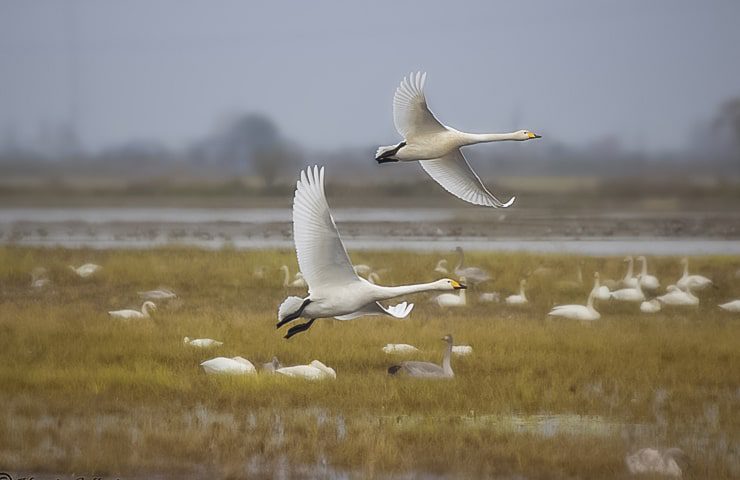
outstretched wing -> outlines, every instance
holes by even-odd
[[[413,309],[414,305],[413,303],[409,304],[406,301],[393,306],[385,307],[376,301],[365,306],[356,312],[336,317],[335,318],[339,320],[349,320],[368,315],[388,315],[400,319],[407,317]]]
[[[444,126],[440,123],[429,109],[427,105],[423,90],[426,73],[416,72],[403,79],[394,96],[393,104],[394,122],[397,130],[406,140],[415,136],[446,130]]]
[[[470,166],[459,149],[441,158],[419,161],[423,169],[439,184],[450,193],[465,201],[473,204],[497,208],[506,208],[513,204],[516,197],[512,197],[507,203],[502,202],[487,190],[480,179]]]
[[[301,171],[300,179],[297,183],[293,207],[293,233],[299,267],[308,285],[310,293],[345,285],[350,282],[359,281],[340,237],[326,200],[324,188],[324,168],[315,167]]]

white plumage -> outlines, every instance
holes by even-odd
[[[252,363],[242,357],[238,356],[233,358],[218,357],[205,361],[200,364],[202,366],[206,374],[250,375],[257,373],[256,369]]]
[[[103,268],[99,265],[91,263],[87,263],[77,267],[70,265],[69,268],[76,274],[82,278],[87,278],[93,275]]]
[[[156,310],[156,305],[150,301],[145,301],[142,306],[141,311],[131,309],[127,309],[114,311],[109,311],[108,313],[112,318],[121,319],[138,319],[149,318],[151,312]]]
[[[640,306],[640,311],[643,313],[656,313],[661,311],[661,302],[657,299],[653,299],[648,301],[643,301]]]
[[[585,306],[581,305],[569,305],[555,306],[547,315],[552,316],[561,317],[575,320],[588,321],[594,321],[599,319],[600,315],[598,311],[596,311],[593,305],[593,301],[596,294],[596,289],[592,289],[587,300],[587,304]]]
[[[625,460],[630,474],[658,474],[676,477],[682,477],[682,470],[676,461],[686,458],[684,452],[676,448],[667,449],[662,455],[657,449],[645,448],[627,456]]]
[[[699,299],[690,291],[683,291],[675,285],[671,285],[667,287],[667,293],[663,295],[656,297],[658,301],[665,305],[676,306],[694,306],[699,305]]]
[[[274,371],[277,373],[286,376],[296,378],[301,378],[309,380],[336,379],[336,373],[334,369],[328,367],[318,360],[313,360],[309,365],[299,365],[279,368]]]
[[[381,350],[387,354],[398,353],[411,353],[419,351],[419,349],[409,344],[386,344]]]
[[[465,356],[469,355],[473,353],[473,349],[472,346],[466,345],[456,345],[452,347],[451,353],[460,356]]]
[[[190,346],[201,348],[207,348],[220,346],[224,343],[213,339],[207,338],[190,339],[187,335],[183,340],[183,343]]]
[[[518,295],[511,295],[505,298],[505,303],[509,305],[523,305],[529,303],[525,293],[526,280],[521,278],[520,283],[520,290]]]
[[[731,312],[740,312],[740,300],[736,300],[721,304],[718,307],[726,311]]]
[[[682,290],[687,291],[689,290],[694,291],[700,291],[712,286],[712,281],[708,278],[701,275],[689,275],[688,258],[682,258],[681,263],[683,266],[683,276],[677,281],[676,286]]]
[[[148,300],[167,300],[176,298],[177,296],[173,291],[168,289],[162,288],[163,289],[152,290],[148,291],[138,292],[139,297]]]

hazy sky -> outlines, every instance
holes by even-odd
[[[357,146],[392,143],[398,139],[392,123],[391,102],[394,89],[404,74],[418,68],[428,71],[427,92],[430,106],[444,123],[471,131],[507,131],[526,128],[563,142],[582,145],[609,136],[619,137],[629,147],[656,149],[683,147],[696,123],[710,117],[723,100],[740,94],[740,1],[530,1],[510,2],[476,1],[259,2],[237,1],[0,1],[0,129],[33,139],[42,124],[51,125],[74,118],[85,146],[93,148],[134,139],[155,139],[177,147],[212,130],[235,113],[256,111],[269,114],[286,135],[310,147]]]

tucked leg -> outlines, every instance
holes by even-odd
[[[295,335],[304,331],[308,330],[314,322],[316,320],[311,318],[308,322],[291,327],[283,338],[288,339]]]

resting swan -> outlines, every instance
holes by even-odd
[[[600,284],[600,275],[597,271],[594,274],[594,285],[593,290],[595,295],[595,299],[604,301],[605,300],[609,300],[611,297],[611,293],[608,287]]]
[[[205,361],[200,364],[202,366],[206,374],[239,374],[244,375],[257,373],[253,364],[249,361],[239,356],[231,358],[219,357]]]
[[[187,336],[183,338],[183,343],[190,346],[201,348],[206,348],[222,346],[223,342],[208,338],[191,339]]]
[[[619,301],[630,302],[642,302],[646,299],[644,294],[641,288],[640,279],[639,275],[633,282],[634,286],[632,287],[624,288],[611,292],[611,298]]]
[[[718,305],[719,307],[720,308],[726,311],[731,312],[740,312],[740,300],[735,300],[722,304]]]
[[[625,460],[630,474],[659,474],[676,477],[682,477],[682,471],[677,461],[685,462],[689,459],[682,450],[677,448],[671,448],[666,450],[661,454],[658,450],[649,448],[643,448],[635,453],[627,456]]]
[[[541,137],[527,130],[501,134],[472,134],[459,131],[440,123],[428,108],[423,89],[427,73],[416,72],[403,79],[394,96],[393,105],[394,122],[397,130],[404,140],[396,145],[378,147],[376,154],[377,163],[418,161],[427,173],[448,192],[469,203],[497,208],[510,206],[514,202],[515,197],[504,203],[487,190],[478,176],[471,168],[460,150],[463,146],[481,143],[511,140],[516,141],[523,141]]]
[[[600,319],[600,314],[595,309],[593,305],[593,301],[596,294],[596,290],[592,289],[587,300],[586,306],[580,305],[570,305],[556,306],[547,314],[550,316],[554,316],[583,321],[594,321]]]
[[[162,288],[163,289],[152,290],[148,291],[138,292],[139,297],[148,300],[167,300],[176,298],[177,296],[173,291],[168,289]]]
[[[318,360],[313,360],[309,365],[298,365],[294,366],[277,368],[274,372],[282,375],[295,378],[301,378],[309,380],[336,379],[336,373],[334,369],[328,367]]]
[[[453,345],[453,337],[449,334],[442,338],[447,344],[441,366],[430,362],[414,361],[405,361],[388,368],[388,374],[395,375],[402,373],[410,377],[421,378],[434,378],[441,379],[454,377],[454,373],[451,367],[451,356]]]
[[[657,277],[648,274],[646,256],[638,256],[637,260],[641,262],[641,276],[640,283],[641,287],[645,290],[656,290],[660,287],[660,283]]]
[[[694,306],[699,305],[699,298],[694,295],[693,294],[690,289],[688,291],[684,291],[674,285],[667,286],[667,293],[656,298],[664,305],[677,306]]]
[[[398,353],[411,353],[419,351],[417,348],[409,344],[386,344],[381,350],[387,354]]]
[[[309,321],[289,328],[285,339],[310,328],[317,318],[338,317],[341,321],[366,315],[379,314],[390,314],[389,310],[377,302],[405,295],[427,291],[464,289],[465,286],[452,279],[443,279],[429,283],[391,287],[374,285],[356,274],[340,237],[326,199],[324,187],[324,168],[313,167],[301,172],[296,188],[293,207],[293,233],[299,267],[308,285],[309,295],[304,298],[290,296],[279,305],[277,328],[302,317]]]
[[[699,275],[690,275],[688,267],[689,259],[685,257],[681,259],[681,263],[683,266],[683,276],[677,281],[676,286],[682,290],[686,291],[688,290],[699,291],[703,290],[712,285],[712,281],[706,277]]]
[[[150,317],[150,312],[156,310],[156,306],[152,301],[147,301],[143,303],[141,311],[131,309],[127,309],[114,311],[109,311],[108,313],[112,318],[123,319],[141,319]]]
[[[291,279],[288,266],[283,264],[280,268],[284,275],[283,286],[285,287],[302,288],[306,288],[307,286],[306,282],[301,272],[297,272],[293,278]]]
[[[638,280],[634,275],[634,260],[632,256],[627,256],[624,260],[628,265],[625,275],[621,281],[619,285],[623,288],[634,288],[637,286]]]
[[[490,274],[484,270],[478,267],[464,267],[464,250],[459,246],[455,248],[458,255],[458,261],[454,269],[454,273],[460,278],[464,278],[472,284],[475,285],[485,282],[491,279]]]
[[[445,275],[449,274],[449,272],[447,266],[447,261],[446,259],[443,259],[439,260],[434,269],[435,272]]]
[[[71,265],[68,267],[76,274],[82,278],[87,278],[91,276],[103,268],[99,265],[90,263],[86,263],[79,267],[75,267]]]
[[[526,279],[520,279],[520,291],[518,295],[511,295],[505,298],[505,303],[509,305],[523,305],[528,303],[528,300],[525,294]]]

